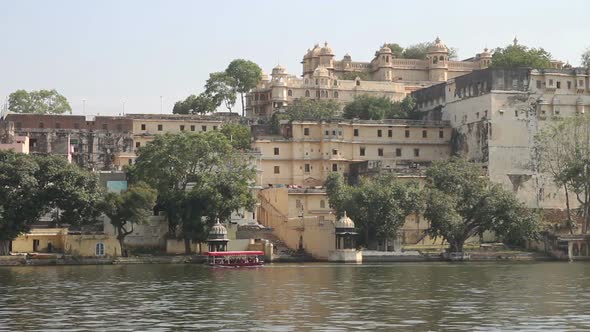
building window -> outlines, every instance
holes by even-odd
[[[572,86],[571,82],[572,81],[567,81],[567,89],[571,89],[571,84]]]
[[[311,168],[310,169],[310,164],[305,164],[304,167],[304,171],[307,173],[309,173]]]
[[[309,136],[309,128],[304,128],[304,134],[305,136]]]
[[[339,94],[338,91],[334,91],[333,95],[335,99],[339,98]]]
[[[443,130],[439,130],[439,138],[444,138],[444,131]]]
[[[383,156],[383,148],[378,148],[378,156]]]
[[[39,123],[39,128],[44,128],[44,123],[42,122]]]
[[[382,130],[380,129],[378,130],[377,131],[377,135],[378,137],[382,137]]]
[[[133,159],[128,159],[128,165],[132,165],[133,163]]]
[[[360,149],[360,156],[365,156],[365,149],[366,148],[362,147]]]
[[[556,83],[556,88],[559,89],[561,88],[561,83],[562,82],[558,81]]]
[[[333,130],[332,133],[333,136],[336,136],[336,130]]]
[[[316,79],[315,81],[315,85],[319,85],[319,79]]]
[[[402,149],[400,148],[396,148],[396,157],[401,157],[402,155]]]
[[[160,131],[164,130],[163,129],[163,125],[162,124],[158,124],[157,126],[157,130]]]
[[[405,137],[408,138],[410,137],[410,131],[409,130],[405,130]]]
[[[202,126],[202,131],[205,132],[207,131],[207,126]]]
[[[179,126],[180,130],[180,131],[184,131],[185,129],[185,125],[181,125]]]
[[[549,85],[552,86],[553,86],[553,79],[549,79]]]
[[[393,132],[392,131],[390,128],[388,131],[388,137],[392,137]]]
[[[320,208],[325,208],[325,200],[320,200]]]
[[[280,148],[276,147],[274,149],[274,155],[279,155],[279,149]]]
[[[423,130],[422,132],[422,136],[423,138],[427,138],[427,130]]]
[[[146,130],[146,124],[141,124],[141,130]]]
[[[316,97],[319,98],[320,96],[320,92],[318,89],[316,92]]]
[[[215,131],[219,128],[217,126],[213,126],[213,130]]]
[[[356,82],[356,86],[360,86],[360,80],[357,80]]]
[[[195,125],[191,125],[190,128],[190,130],[194,132],[195,130]]]
[[[327,129],[325,132],[325,136],[329,136],[329,132]]]
[[[293,93],[292,94],[292,90],[288,90],[287,94],[288,94],[289,97],[292,97]]]
[[[136,142],[135,145],[136,148],[138,148],[142,145],[141,144],[140,142]]]
[[[353,135],[355,136],[359,136],[359,130],[358,129],[354,129],[353,131]]]
[[[280,174],[280,166],[274,166],[274,174]]]
[[[96,243],[95,250],[95,255],[98,256],[104,256],[105,254],[105,247],[104,243],[98,242],[100,243]]]
[[[332,164],[332,170],[333,172],[337,172],[338,170],[338,164],[334,164],[336,163]]]
[[[332,149],[332,155],[337,155],[338,154],[338,150],[334,149]]]
[[[310,92],[311,91],[307,90],[305,92],[305,97],[310,97]]]
[[[416,148],[415,150],[414,148],[414,155],[415,157],[419,157],[420,155],[420,149]]]

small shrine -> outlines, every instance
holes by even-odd
[[[362,253],[356,249],[356,239],[357,233],[355,230],[355,225],[351,218],[348,217],[344,211],[343,216],[335,222],[335,250],[330,253],[329,261],[337,262],[341,262],[362,263]]]
[[[227,251],[227,247],[228,241],[227,231],[226,227],[221,224],[217,218],[216,222],[211,229],[209,233],[207,241],[208,243],[208,252],[223,252]]]

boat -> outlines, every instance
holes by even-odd
[[[264,263],[260,256],[264,256],[264,251],[216,251],[206,253],[207,258],[207,262],[210,266],[221,267],[254,267],[263,266]]]

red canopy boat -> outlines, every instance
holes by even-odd
[[[265,256],[263,251],[220,251],[216,252],[209,252],[205,254],[208,258],[208,264],[212,266],[231,267],[247,267],[262,266],[264,262],[260,258],[259,256]]]

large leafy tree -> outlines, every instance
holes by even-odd
[[[333,173],[328,178],[326,182],[327,193],[329,198],[330,206],[336,210],[339,217],[345,212],[355,221],[355,225],[360,229],[363,236],[360,242],[366,245],[374,238],[383,240],[387,249],[387,241],[395,236],[399,228],[404,224],[406,216],[420,211],[423,205],[420,191],[416,183],[401,183],[392,176],[380,176],[376,178],[363,179],[358,187],[344,184],[341,176],[337,173]]]
[[[235,79],[228,75],[224,72],[215,72],[210,74],[210,76],[205,85],[205,94],[211,97],[216,107],[218,107],[223,104],[231,113],[232,107],[235,105],[237,96],[236,95],[236,83]]]
[[[385,97],[377,97],[366,95],[360,95],[344,107],[343,112],[344,117],[350,119],[356,118],[364,120],[378,120],[383,119],[388,112],[392,109],[392,104],[391,100]]]
[[[568,198],[566,201],[569,208],[569,193],[573,193],[578,205],[578,211],[583,220],[582,227],[582,233],[587,233],[590,226],[590,115],[578,115],[554,123],[554,124],[544,129],[537,137],[538,148],[541,170],[549,171],[556,183],[563,186]],[[571,214],[567,218],[571,220]]]
[[[225,74],[233,79],[235,91],[240,94],[241,105],[242,109],[242,116],[244,116],[245,109],[244,100],[244,94],[255,88],[260,81],[262,72],[261,68],[255,63],[251,61],[242,59],[234,59],[228,66],[225,71]]]
[[[450,245],[449,252],[462,252],[465,241],[472,236],[479,235],[486,231],[493,231],[498,236],[511,243],[521,243],[526,239],[535,237],[538,226],[538,217],[525,208],[523,204],[517,200],[513,193],[505,190],[498,184],[494,184],[486,177],[482,176],[480,168],[460,158],[454,158],[448,161],[436,162],[427,170],[426,205],[424,215],[430,222],[429,234],[434,237],[441,237]]]
[[[66,98],[54,89],[52,90],[41,90],[28,92],[25,90],[18,90],[10,94],[8,100],[8,107],[9,111],[17,113],[55,114],[70,113],[72,112],[71,108]]]
[[[234,124],[226,124],[221,128],[221,132],[226,138],[230,140],[231,145],[236,149],[245,151],[250,150],[251,146],[251,134],[250,127],[244,125]]]
[[[270,123],[272,129],[275,134],[279,133],[280,121],[283,120],[297,121],[300,120],[326,120],[334,118],[341,108],[338,103],[332,100],[320,100],[299,98],[296,99],[286,108],[284,112],[277,112],[273,113]]]
[[[581,58],[581,66],[585,68],[590,68],[590,48],[588,48],[582,53]]]
[[[110,222],[115,228],[122,252],[123,256],[128,256],[128,251],[124,242],[126,236],[133,233],[135,225],[145,224],[152,213],[156,200],[157,192],[144,182],[139,182],[129,187],[126,191],[119,193],[107,193],[102,204],[101,209],[110,220]]]
[[[542,48],[529,48],[523,45],[515,44],[517,45],[510,45],[504,48],[497,48],[492,57],[492,62],[490,67],[495,68],[507,68],[530,67],[537,69],[548,68],[550,67],[551,54]]]
[[[173,108],[173,114],[204,114],[211,113],[215,112],[217,106],[216,102],[213,97],[205,93],[202,93],[196,96],[192,95],[188,96],[185,100],[176,102]]]
[[[188,133],[159,135],[151,143],[139,150],[139,154],[135,164],[129,169],[132,181],[144,181],[158,191],[157,206],[166,212],[168,218],[170,234],[175,235],[180,225],[180,234],[185,241],[187,253],[190,252],[190,240],[204,240],[208,229],[217,218],[223,221],[229,220],[232,211],[253,207],[253,201],[249,191],[249,184],[254,180],[255,171],[247,155],[235,149],[229,139],[218,130],[204,133]]]

